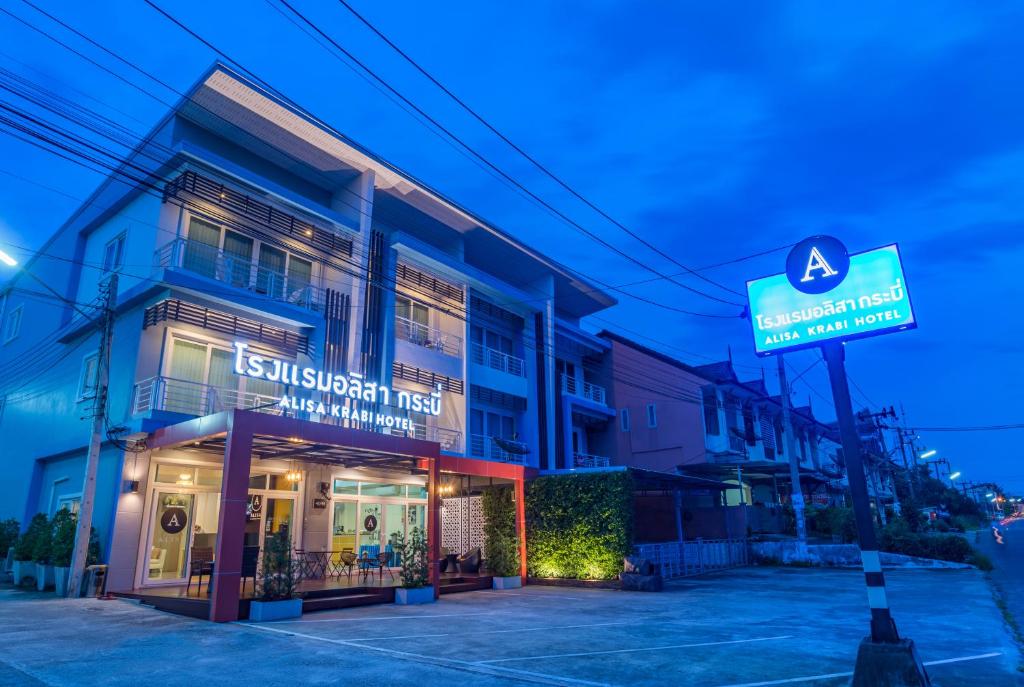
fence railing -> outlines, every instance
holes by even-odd
[[[276,404],[276,397],[218,387],[190,381],[157,376],[145,379],[135,384],[132,402],[132,412],[137,415],[156,410],[180,413],[189,415],[202,416],[230,409],[244,409],[277,414],[281,413]]]
[[[606,394],[605,389],[601,386],[584,381],[581,382],[574,377],[567,375],[562,375],[562,389],[566,393],[590,400],[601,405],[606,405]]]
[[[579,453],[577,452],[573,454],[575,467],[590,468],[609,467],[610,463],[610,458],[606,456],[602,456],[591,454]]]
[[[413,430],[408,434],[413,438],[436,442],[440,444],[441,450],[454,453],[462,453],[462,433],[457,430],[442,427],[421,425],[413,425]]]
[[[455,335],[443,332],[439,329],[433,328],[400,316],[395,317],[395,334],[397,338],[410,342],[422,347],[434,350],[453,357],[462,357],[462,338]]]
[[[471,348],[471,362],[479,364],[517,376],[525,377],[525,363],[523,359],[486,347],[478,343],[472,343]]]
[[[635,545],[636,557],[650,560],[666,579],[697,575],[712,571],[744,566],[749,564],[749,542],[745,539],[727,539],[711,540],[698,539],[690,541],[646,544]]]
[[[470,456],[480,457],[492,460],[511,463],[523,463],[524,454],[511,452],[503,448],[490,436],[475,434],[470,434]],[[509,440],[501,440],[507,445],[526,448],[526,444]]]
[[[155,264],[160,267],[173,267],[183,269],[220,282],[266,296],[273,300],[290,303],[311,310],[320,310],[323,304],[323,290],[311,284],[307,275],[288,274],[273,270],[254,261],[230,254],[212,245],[188,239],[175,239],[155,251]]]

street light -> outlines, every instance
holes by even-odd
[[[920,454],[919,459],[926,459],[934,456],[938,453],[936,449],[932,449]]]
[[[956,479],[961,476],[961,471],[957,471],[949,475],[949,477],[948,477],[951,481]]]
[[[18,264],[17,260],[12,257],[8,254],[2,250],[0,250],[0,262],[2,262],[8,266],[13,267],[17,266]]]
[[[990,498],[994,496],[994,494],[992,493],[986,493],[985,496],[986,498]]]

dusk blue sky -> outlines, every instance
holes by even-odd
[[[351,0],[362,13],[495,126],[623,223],[688,266],[701,267],[785,245],[815,233],[833,233],[854,251],[899,242],[920,328],[851,344],[846,349],[857,405],[904,405],[911,425],[926,427],[1022,423],[1020,363],[1024,256],[1024,104],[1023,7],[1015,2],[840,3],[798,2],[375,3]],[[580,271],[617,285],[652,276],[579,235],[462,156],[289,22],[268,3],[166,3],[162,6],[283,93],[351,137],[527,242]],[[0,6],[44,28],[163,99],[157,102],[0,13],[0,66],[38,81],[94,108],[143,135],[178,97],[61,29],[18,0],[2,0]],[[575,201],[453,104],[333,1],[294,0],[296,6],[421,106],[517,178],[591,230],[664,272],[680,271]],[[40,245],[97,184],[100,176],[0,134],[0,244],[19,258]],[[217,57],[140,1],[109,3],[48,3],[46,9],[180,90],[188,88]],[[775,379],[775,361],[755,359],[747,321],[683,316],[619,295],[620,305],[590,325],[609,327],[694,365],[724,358],[729,345],[742,377]],[[1023,431],[922,434],[924,444],[938,450],[971,481],[995,480],[1024,492]],[[661,281],[628,287],[634,294],[694,311],[726,315],[740,312]],[[746,278],[783,271],[785,250],[705,273],[740,292]],[[796,400],[825,420],[834,417],[823,363],[796,383]],[[813,364],[818,353],[803,351],[787,357],[798,372]],[[690,277],[679,280],[729,299],[737,297]]]

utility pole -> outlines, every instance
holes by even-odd
[[[101,317],[96,387],[92,415],[93,420],[86,462],[85,473],[80,510],[78,515],[74,549],[71,565],[71,578],[69,586],[69,596],[76,598],[80,596],[81,586],[86,564],[91,532],[100,449],[105,432],[111,346],[118,279],[117,273],[112,273],[103,288],[105,292],[104,307]]]
[[[804,500],[799,478],[799,467],[796,452],[796,445],[791,416],[790,398],[783,354],[779,353],[777,358],[783,428],[785,433],[786,451],[789,455],[789,469],[792,488],[791,493],[791,499],[794,511],[798,544],[798,551],[802,557],[805,552],[807,543]]]

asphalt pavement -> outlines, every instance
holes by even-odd
[[[974,543],[976,547],[990,558],[995,566],[990,577],[1000,590],[1008,609],[1024,632],[1024,520],[1015,520],[1001,527],[1001,544],[990,532],[984,531],[979,532]]]

